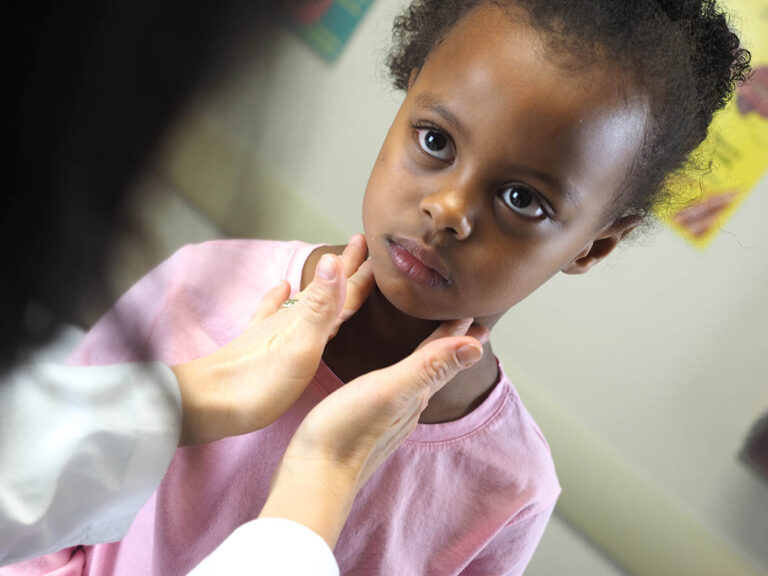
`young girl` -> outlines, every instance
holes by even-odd
[[[675,1],[587,2],[423,0],[414,2],[395,23],[396,46],[389,62],[396,86],[408,90],[372,171],[363,204],[364,223],[377,289],[330,343],[313,382],[295,406],[272,426],[253,434],[179,450],[162,485],[137,518],[123,542],[65,551],[17,570],[63,574],[181,575],[193,567],[239,525],[257,516],[267,495],[270,477],[296,427],[313,406],[344,382],[404,357],[444,319],[470,317],[490,329],[506,311],[557,272],[584,273],[609,254],[661,198],[664,179],[680,167],[705,136],[709,122],[747,72],[748,56],[713,2]],[[372,477],[359,495],[335,550],[343,575],[491,575],[523,573],[550,516],[560,490],[546,442],[487,346],[483,360],[448,384],[430,402],[415,433]],[[297,290],[308,281],[322,252],[340,249],[263,241],[221,241],[183,249],[133,287],[89,334],[74,358],[77,363],[97,364],[130,361],[144,343],[157,359],[174,365],[208,353],[239,334],[263,293],[285,277]]]

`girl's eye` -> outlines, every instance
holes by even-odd
[[[418,128],[418,139],[419,145],[424,152],[433,157],[446,162],[449,162],[453,160],[455,153],[451,140],[445,135],[435,129],[425,128]]]
[[[503,202],[513,211],[525,217],[533,219],[537,219],[545,214],[543,209],[541,203],[533,193],[525,187],[520,185],[512,185],[500,191],[500,196]]]

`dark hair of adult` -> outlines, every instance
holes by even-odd
[[[116,230],[120,229],[124,198],[164,132],[200,80],[207,77],[233,23],[256,23],[264,13],[267,1],[200,2],[185,0],[109,0],[68,3],[50,2],[16,2],[6,18],[6,49],[10,72],[9,126],[5,136],[8,173],[2,198],[2,280],[0,284],[0,371],[13,363],[22,347],[43,342],[61,321],[69,319],[78,302],[102,290],[105,263]],[[38,305],[51,314],[49,320],[30,322],[30,311]]]

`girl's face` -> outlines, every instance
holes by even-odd
[[[647,109],[641,99],[632,100],[618,88],[615,70],[585,68],[574,72],[548,58],[544,38],[519,18],[516,22],[497,6],[485,3],[471,12],[452,28],[419,71],[415,71],[406,97],[388,133],[370,177],[363,206],[363,219],[377,285],[392,304],[410,316],[434,320],[473,317],[488,325],[560,270],[581,273],[609,253],[631,225],[603,221],[640,146]]]

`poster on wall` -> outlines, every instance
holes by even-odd
[[[335,61],[338,57],[373,0],[293,0],[289,5],[289,11],[295,32],[317,53],[325,59],[331,62]]]
[[[746,47],[751,51],[753,74],[748,83],[738,87],[727,107],[716,116],[710,128],[709,136],[696,153],[698,158],[712,160],[712,168],[702,175],[701,171],[689,170],[675,179],[672,185],[682,202],[659,209],[658,214],[662,221],[696,248],[703,250],[711,243],[749,195],[768,168],[768,0],[730,0],[725,6],[736,16],[732,21]]]

